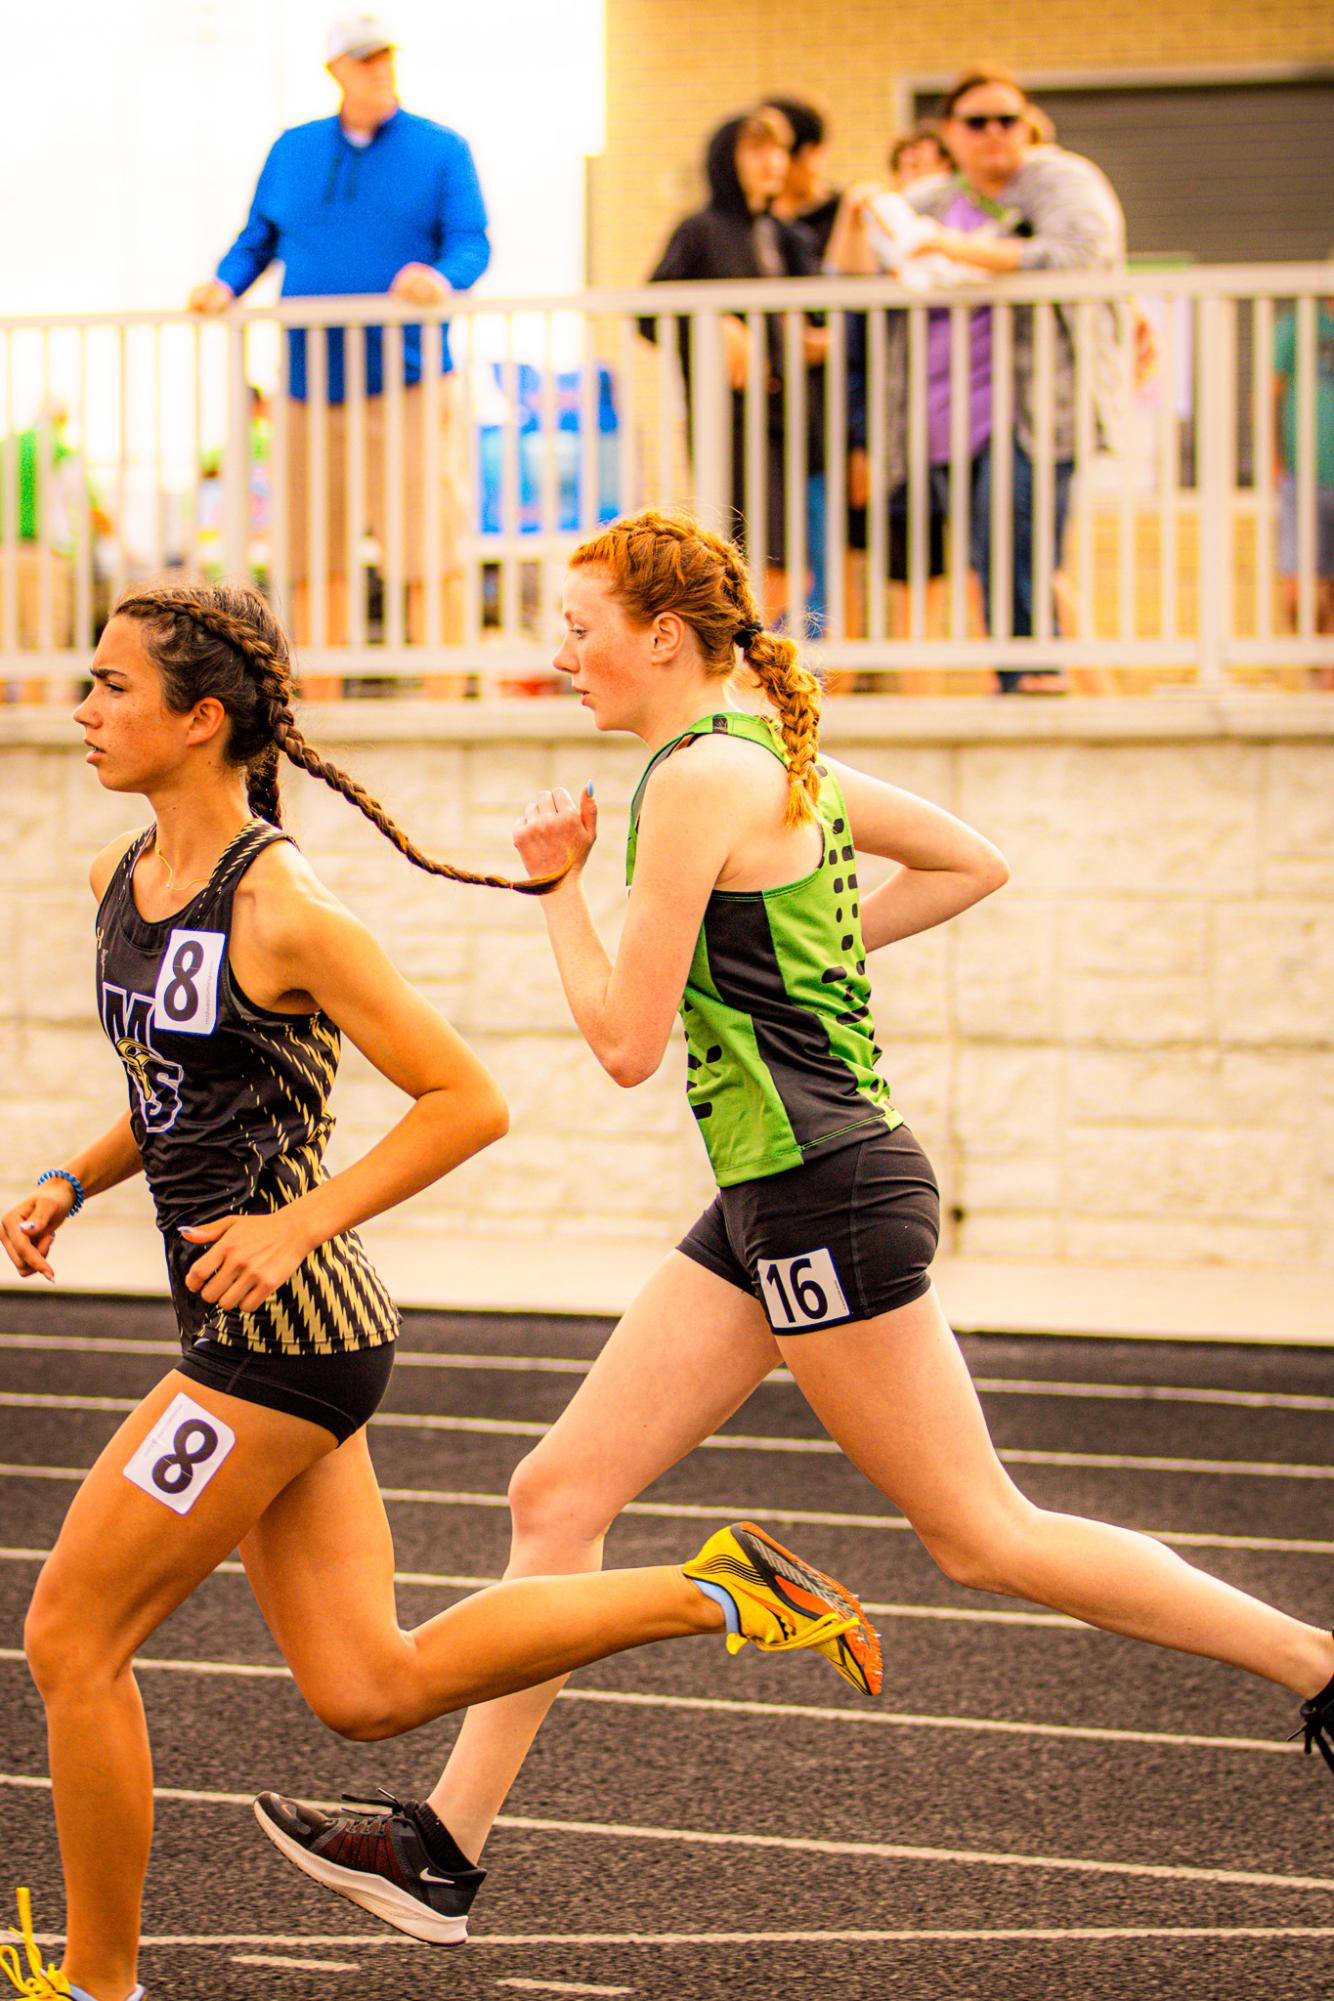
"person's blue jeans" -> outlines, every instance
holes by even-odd
[[[1012,481],[1012,527],[1011,636],[1028,637],[1033,633],[1033,545],[1034,475],[1032,462],[1016,441],[1013,446]],[[987,625],[991,628],[991,520],[992,444],[990,440],[972,462],[970,560],[980,579]],[[1066,460],[1054,463],[1053,568],[1058,564],[1068,510],[1073,461]],[[1000,693],[1016,692],[1024,673],[1056,673],[1056,668],[998,670]],[[947,481],[948,468],[932,468]]]

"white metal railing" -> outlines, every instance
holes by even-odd
[[[1128,274],[1035,273],[929,297],[882,280],[837,278],[660,286],[555,299],[455,298],[444,316],[364,297],[233,308],[214,322],[175,312],[0,319],[0,684],[29,693],[78,673],[118,592],[129,580],[179,571],[258,579],[297,633],[304,675],[320,693],[419,676],[429,692],[535,690],[547,684],[565,556],[601,520],[642,504],[685,504],[724,530],[739,506],[754,584],[846,686],[964,675],[1063,666],[1086,692],[1188,680],[1211,688],[1264,669],[1301,686],[1310,667],[1334,680],[1334,636],[1320,630],[1317,302],[1334,292],[1331,266],[1266,265]],[[1007,441],[1027,421],[1032,498],[1015,491],[1026,465],[995,449],[986,508],[974,494],[980,460],[970,455],[969,371],[975,315],[990,314],[992,438]],[[1272,353],[1282,314],[1295,315],[1296,454],[1290,500],[1280,495]],[[864,549],[850,547],[848,413],[860,399],[867,410]],[[735,395],[724,371],[724,317],[736,315],[748,330],[747,382]],[[948,456],[933,464],[927,395],[942,395],[948,379]],[[290,397],[288,333],[306,329],[307,396]],[[343,329],[344,399],[331,403],[325,329]],[[421,382],[403,385],[404,328],[421,327]],[[1280,507],[1292,509],[1296,559],[1279,564]],[[369,396],[366,381],[381,328],[385,388]],[[989,573],[970,576],[970,549],[985,524]],[[811,415],[823,418],[824,470],[810,463]],[[1016,593],[1031,595],[1031,632],[1016,631]],[[1029,525],[1032,564],[1016,571],[1013,550]],[[440,373],[444,321],[455,367]],[[1145,373],[1146,322],[1157,352]],[[1054,525],[1069,491],[1061,546]]]

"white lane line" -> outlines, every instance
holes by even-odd
[[[911,1532],[911,1524],[901,1517],[767,1507],[760,1509],[723,1502],[716,1504],[662,1503],[634,1501],[620,1510],[623,1516],[706,1521],[738,1520],[759,1514],[765,1522],[878,1531]],[[1289,1554],[1334,1555],[1334,1540],[1257,1537],[1146,1528],[1139,1531],[1167,1544],[1209,1548],[1250,1550]],[[380,1487],[385,1502],[435,1506],[509,1510],[507,1495],[462,1491]],[[32,1479],[78,1482],[92,1469],[0,1462],[0,1478]]]
[[[735,1698],[707,1698],[651,1692],[599,1690],[566,1687],[559,1696],[559,1701],[768,1718],[793,1718],[855,1726],[960,1731],[972,1735],[1002,1735],[1295,1756],[1302,1756],[1302,1746],[1287,1739],[1274,1740],[950,1715],[945,1716]],[[285,1665],[138,1656],[134,1663],[136,1670],[198,1676],[291,1680]],[[19,1663],[25,1658],[21,1648],[0,1647],[0,1662]]]
[[[1026,1854],[1003,1851],[951,1849],[882,1842],[831,1841],[812,1838],[552,1819],[501,1813],[495,1824],[524,1832],[764,1850],[876,1860],[909,1861],[1075,1873],[1288,1890],[1334,1891],[1334,1878],[1257,1871]],[[154,1786],[154,1798],[188,1804],[253,1806],[251,1794]],[[335,1937],[281,1941],[262,1935],[235,1935],[230,1938],[200,1938],[199,1943],[276,1943],[345,1945],[371,1943],[371,1939]],[[50,1790],[50,1778],[0,1773],[0,1785],[30,1790]],[[572,1935],[564,1943],[592,1942],[609,1935]],[[339,1802],[315,1801],[322,1812],[343,1812]],[[635,1943],[636,1934],[616,1935],[610,1942]],[[520,1938],[510,1942],[550,1943],[547,1937]],[[164,1944],[192,1942],[188,1937],[155,1941]],[[685,1941],[700,1935],[680,1934]]]
[[[1271,1408],[1321,1412],[1334,1411],[1334,1397],[1314,1394],[1238,1390],[1200,1386],[1056,1381],[1047,1379],[976,1376],[975,1387],[983,1393],[1120,1401],[1155,1401],[1208,1404],[1249,1409]],[[587,1374],[593,1363],[587,1359],[479,1354],[464,1352],[399,1352],[395,1368],[421,1368],[477,1372]],[[0,1348],[137,1355],[180,1355],[179,1343],[168,1340],[0,1333]],[[796,1388],[795,1381],[786,1370],[777,1370],[765,1379],[764,1387]]]
[[[533,1992],[568,1994],[588,1996],[621,1996],[633,1994],[636,1990],[631,1986],[611,1985],[598,1985],[518,1977],[498,1978],[496,1985],[502,1988]]]
[[[255,1967],[269,1967],[296,1970],[331,1971],[360,1971],[360,1962],[304,1958],[255,1953],[230,1955],[231,1963]]]
[[[1334,1465],[1305,1464],[1086,1453],[1019,1448],[1000,1448],[997,1455],[1004,1463],[1118,1471],[1322,1481],[1334,1481]],[[548,1422],[404,1413],[379,1412],[370,1420],[372,1427],[518,1438],[541,1438],[552,1429]],[[701,1440],[698,1450],[759,1452],[781,1454],[841,1456],[841,1447],[824,1438],[788,1438],[743,1434],[717,1434]],[[139,1406],[140,1398],[1,1391],[0,1407],[109,1413],[133,1411]]]
[[[941,1606],[927,1606],[862,1600],[864,1611],[878,1618],[989,1623],[1041,1628],[1052,1627],[1091,1635],[1097,1630],[1079,1619],[1056,1613],[1020,1612]],[[502,1578],[394,1570],[394,1582],[399,1585],[475,1592],[501,1582]],[[41,1562],[51,1553],[47,1548],[0,1546],[0,1562]],[[213,1575],[224,1574],[245,1577],[244,1565],[231,1559],[216,1565]]]
[[[1334,1926],[1299,1925],[1020,1927],[746,1931],[529,1934],[469,1934],[469,1948],[580,1947],[714,1947],[727,1944],[797,1944],[930,1943],[1182,1940],[1334,1939]],[[148,1935],[139,1940],[141,1949],[202,1949],[245,1944],[317,1948],[423,1950],[419,1942],[386,1930],[373,1935],[347,1934],[313,1935],[219,1934]],[[48,1949],[64,1944],[62,1934],[36,1933],[37,1944]]]

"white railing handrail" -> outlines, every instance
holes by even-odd
[[[243,300],[214,315],[200,315],[183,308],[122,309],[75,313],[0,315],[0,332],[33,332],[125,326],[282,324],[298,328],[435,324],[463,316],[497,316],[563,312],[644,318],[730,308],[723,301],[738,298],[744,311],[823,310],[1003,303],[1118,301],[1139,293],[1189,298],[1334,297],[1334,262],[1191,266],[1183,269],[1127,268],[1114,271],[1035,270],[926,294],[882,277],[823,276],[806,278],[709,280],[551,295],[490,295],[473,291],[455,294],[438,306],[412,305],[385,294],[288,297],[250,306]]]

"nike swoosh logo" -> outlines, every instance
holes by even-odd
[[[456,1876],[441,1875],[431,1870],[424,1868],[418,1872],[420,1880],[427,1883],[456,1887],[459,1880]]]

